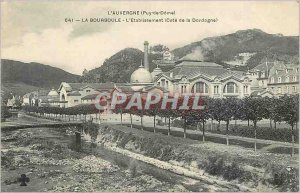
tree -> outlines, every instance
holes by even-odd
[[[256,137],[257,129],[257,122],[267,117],[268,113],[267,106],[264,99],[262,98],[246,97],[245,96],[243,105],[244,105],[243,109],[246,110],[246,114],[248,119],[252,121],[254,125],[254,140],[255,138],[254,147],[255,152],[257,148],[256,140],[257,136]]]
[[[4,106],[1,106],[1,121],[5,121],[5,119],[10,117],[13,115],[9,112],[8,107]]]
[[[279,99],[275,98],[272,98],[264,97],[267,108],[267,115],[270,120],[270,127],[272,130],[272,121],[274,121],[274,126],[276,130],[276,124],[277,122],[281,122],[282,120],[280,109],[279,104],[280,106],[280,102]]]
[[[218,120],[218,125],[217,130],[220,130],[220,123],[222,120],[222,99],[217,98],[215,99],[210,99],[209,109],[208,109],[212,119],[216,120],[217,122]]]
[[[299,95],[289,96],[285,95],[279,99],[280,101],[278,108],[279,110],[280,108],[281,115],[284,121],[291,126],[292,132],[292,141],[293,145],[292,150],[292,157],[294,154],[294,136],[295,138],[294,130],[294,126],[299,120]]]
[[[229,128],[229,123],[237,113],[238,109],[237,103],[237,99],[235,98],[229,97],[231,98],[224,98],[222,99],[221,108],[220,116],[221,120],[226,122],[226,144],[229,145],[229,132],[228,134]]]
[[[156,117],[159,113],[162,101],[161,99],[160,101],[154,104],[152,104],[150,105],[148,110],[145,111],[146,114],[150,116],[153,116],[153,125],[154,127],[153,132],[156,133]],[[152,96],[151,99],[152,100],[156,99],[154,97],[156,96]],[[147,103],[147,99],[145,102]]]
[[[163,52],[169,49],[167,48],[169,47],[163,46],[165,45],[157,44],[159,45],[155,45],[151,47],[151,51],[154,52],[162,53]]]

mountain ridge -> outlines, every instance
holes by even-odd
[[[68,82],[78,82],[81,76],[69,73],[59,68],[48,65],[41,64],[36,62],[27,63],[14,60],[6,59],[1,59],[1,86],[2,96],[4,100],[10,97],[11,92],[14,95],[22,96],[27,93],[37,89],[45,89],[58,88],[61,82],[65,81]]]

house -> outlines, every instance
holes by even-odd
[[[274,93],[274,96],[281,96],[287,94],[287,95],[291,95],[298,94],[299,92],[299,65],[291,64],[279,64],[275,66],[270,70],[270,74],[269,74],[267,86],[268,90],[269,90]]]

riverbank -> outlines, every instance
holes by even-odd
[[[99,146],[96,148],[91,148],[90,143],[83,142],[81,151],[77,151],[73,148],[75,137],[74,132],[78,129],[74,127],[63,127],[53,128],[41,127],[39,128],[28,128],[16,130],[10,130],[2,131],[1,166],[1,191],[8,192],[42,192],[46,191],[59,192],[82,192],[105,191],[123,192],[160,191],[174,192],[199,191],[228,191],[232,190],[225,186],[210,184],[197,180],[179,175],[163,170],[151,165]],[[21,174],[26,174],[30,181],[26,186],[20,186],[18,179]]]
[[[218,180],[228,181],[233,184],[247,187],[256,191],[296,191],[298,188],[298,158],[287,155],[281,155],[272,153],[260,152],[255,152],[249,149],[236,146],[228,146],[207,142],[204,143],[199,141],[158,134],[118,125],[103,124],[100,128],[97,138],[97,142],[108,147],[115,147],[121,149],[126,150],[152,158],[169,163],[175,166],[183,167],[204,176],[206,175],[210,179],[215,178]]]

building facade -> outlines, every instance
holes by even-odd
[[[240,98],[245,96],[249,96],[251,92],[251,81],[249,77],[244,73],[223,68],[223,66],[210,62],[197,61],[189,60],[182,60],[176,64],[175,68],[167,72],[163,72],[159,74],[155,74],[155,84],[168,90],[171,94],[180,93],[178,94],[190,93],[199,94],[202,96],[206,96],[214,98],[231,97],[236,97]]]
[[[293,95],[299,93],[299,65],[293,64],[285,64],[281,62],[276,61],[272,62],[268,62],[259,65],[253,69],[252,69],[250,73],[256,80],[252,86],[254,93],[253,91],[252,95],[263,95],[267,93],[272,96],[277,97],[285,95]]]

